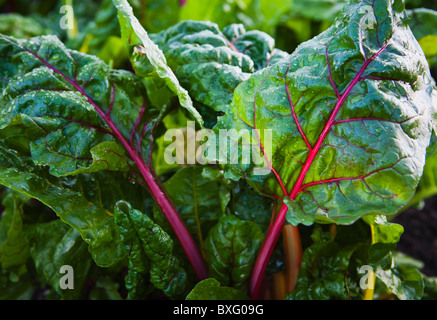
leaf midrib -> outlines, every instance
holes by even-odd
[[[331,128],[335,121],[335,119],[344,102],[349,95],[351,91],[359,81],[362,81],[361,76],[371,62],[377,57],[385,50],[389,43],[387,43],[382,47],[371,57],[367,59],[359,71],[348,86],[344,92],[339,98],[331,114],[313,148],[311,149],[307,158],[297,179],[289,196],[292,200],[296,199],[297,195],[302,191],[302,185],[306,175],[323,143]],[[332,79],[331,71],[329,74],[331,84],[336,92],[337,92],[336,88]],[[327,57],[328,66],[329,66],[329,62]]]

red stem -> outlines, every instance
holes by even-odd
[[[131,157],[137,166],[145,181],[151,194],[158,205],[174,231],[184,250],[194,270],[199,281],[208,278],[208,272],[200,251],[191,235],[188,231],[184,223],[173,204],[169,199],[164,189],[160,187],[160,182],[157,180],[152,172],[152,169],[145,164],[135,151],[124,138],[110,119],[105,119],[109,126],[113,130],[114,134],[125,147]]]

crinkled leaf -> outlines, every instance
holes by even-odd
[[[177,297],[184,293],[187,277],[185,270],[182,268],[177,257],[173,253],[173,240],[156,224],[148,217],[139,211],[133,208],[127,202],[119,201],[115,208],[115,222],[119,228],[122,236],[122,240],[129,255],[130,263],[139,273],[139,275],[143,275],[148,262],[149,270],[150,282],[157,288],[161,290],[169,297]],[[136,286],[131,288],[132,294],[136,294],[136,290],[142,290],[137,286],[144,284],[138,276],[130,286]]]
[[[199,244],[202,244],[211,227],[215,225],[220,217],[224,214],[227,205],[230,199],[230,192],[225,185],[221,183],[222,176],[219,170],[215,170],[211,168],[207,168],[200,166],[190,166],[179,170],[168,180],[163,184],[177,210],[186,224],[188,229]],[[155,210],[158,209],[155,205]]]
[[[313,243],[303,252],[302,265],[299,271],[298,281],[295,289],[287,295],[288,299],[298,300],[303,299],[361,299],[361,293],[360,287],[364,275],[360,269],[364,266],[371,267],[377,278],[375,292],[382,292],[395,295],[400,299],[419,299],[423,293],[423,282],[417,267],[394,258],[394,251],[403,231],[403,227],[397,224],[388,222],[384,216],[378,216],[366,217],[366,222],[372,225],[373,235],[371,235],[369,226],[360,220],[351,225],[345,226],[338,226],[334,235],[330,232],[323,232],[320,225],[315,226],[311,238]]]
[[[119,228],[121,241],[123,242],[126,251],[128,255],[128,273],[125,278],[125,286],[128,292],[127,299],[129,300],[145,298],[147,291],[147,284],[149,277],[149,265],[147,257],[144,251],[141,239],[135,230],[134,226],[128,214],[126,214],[116,209],[115,222]]]
[[[204,249],[206,253],[206,257],[210,270],[210,276],[218,280],[221,284],[245,291],[248,287],[248,282],[256,256],[264,236],[258,225],[250,221],[242,221],[232,215],[221,217],[218,223],[210,231],[205,241]]]
[[[370,3],[363,1],[346,5],[332,27],[313,39],[300,45],[290,57],[256,73],[237,87],[231,107],[224,116],[220,117],[215,129],[259,129],[259,134],[250,141],[265,160],[260,166],[251,161],[248,165],[243,162],[241,139],[230,141],[228,150],[238,150],[238,164],[231,164],[231,158],[236,154],[228,151],[225,166],[227,176],[236,179],[244,177],[258,190],[266,195],[290,198],[287,219],[292,224],[322,222],[351,223],[367,213],[376,212],[392,215],[411,198],[420,179],[425,161],[426,150],[430,141],[432,124],[431,115],[431,97],[433,85],[426,60],[419,45],[405,22],[405,12],[401,1],[379,1]],[[368,20],[372,13],[375,17],[372,25]]]
[[[82,239],[79,232],[71,228],[58,219],[47,223],[31,225],[28,229],[26,235],[30,248],[30,254],[33,260],[41,282],[48,284],[64,299],[79,299],[84,297],[81,292],[85,282],[92,260],[91,256],[87,253],[87,245]],[[61,271],[61,267],[65,265],[73,267],[73,289],[63,289],[60,285],[61,279],[64,275]]]
[[[241,291],[234,288],[230,287],[221,286],[219,281],[213,278],[208,278],[198,283],[187,296],[185,300],[249,300],[249,298],[246,294]]]
[[[179,23],[162,32],[152,35],[153,39],[164,53],[169,65],[196,102],[218,111],[226,111],[233,97],[233,92],[237,85],[248,78],[249,74],[266,66],[271,58],[274,47],[274,41],[268,34],[258,31],[246,31],[242,24],[235,24],[227,26],[221,32],[217,24],[207,21],[196,21],[188,20]]]
[[[295,289],[285,297],[286,299],[295,300],[319,300],[342,299],[349,299],[358,295],[357,290],[352,290],[354,286],[350,283],[347,275],[352,255],[363,243],[359,241],[353,241],[346,245],[339,244],[341,242],[334,241],[332,235],[328,232],[324,232],[317,226],[312,235],[313,244],[306,249],[303,254],[301,266],[299,270],[298,280]]]
[[[13,189],[39,200],[51,208],[68,224],[79,231],[86,242],[90,244],[90,251],[98,265],[111,265],[124,257],[111,216],[116,201],[127,199],[144,203],[137,207],[143,208],[147,197],[141,187],[130,184],[131,176],[109,171],[131,171],[130,162],[126,156],[127,150],[132,154],[148,156],[147,149],[149,141],[142,140],[143,130],[154,111],[148,107],[141,81],[130,72],[111,70],[97,58],[67,49],[57,38],[50,36],[35,38],[27,41],[1,36],[0,49],[3,53],[0,70],[2,81],[0,134],[8,148],[2,148],[1,183]],[[80,175],[76,178],[55,179],[42,172],[37,166],[50,166],[50,175],[59,176]],[[92,177],[82,173],[96,173]]]
[[[199,261],[193,266],[199,274],[206,272],[194,243],[190,237],[186,237],[187,231],[174,208],[170,203],[147,161],[151,160],[152,134],[168,110],[167,105],[158,111],[148,104],[142,79],[130,72],[123,70],[111,70],[100,59],[67,49],[57,38],[51,36],[34,38],[29,41],[16,40],[10,37],[0,36],[0,51],[9,53],[1,59],[5,62],[0,70],[3,95],[0,99],[2,103],[0,130],[9,130],[13,127],[18,127],[23,130],[15,135],[24,132],[30,141],[33,162],[39,165],[50,166],[50,173],[57,176],[64,176],[75,173],[77,169],[98,170],[105,168],[105,174],[111,175],[107,169],[112,166],[112,170],[122,171],[128,168],[119,160],[123,156],[116,150],[106,150],[99,154],[103,159],[89,159],[90,149],[103,142],[114,142],[121,145],[129,158],[130,172],[119,182],[128,183],[132,180],[140,185],[146,184],[154,198],[163,209],[167,219],[175,223],[174,229],[179,238],[187,238],[182,244],[190,257],[194,257]],[[113,161],[106,167],[92,164],[100,161]],[[137,200],[148,199],[143,193]],[[107,143],[102,150],[109,148]],[[129,198],[121,197],[115,200],[125,199]],[[111,191],[109,196],[116,196]],[[18,73],[23,75],[17,78]]]

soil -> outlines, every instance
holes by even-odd
[[[423,209],[409,209],[397,216],[393,221],[400,224],[404,227],[404,232],[398,245],[398,250],[424,263],[424,268],[420,271],[427,276],[437,276],[437,196],[426,200]]]

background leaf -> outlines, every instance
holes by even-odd
[[[221,217],[217,225],[211,229],[205,242],[205,250],[207,259],[210,269],[210,275],[219,281],[223,285],[246,291],[248,287],[248,280],[252,269],[256,254],[264,237],[264,235],[256,224],[250,221],[241,221],[233,215]]]

